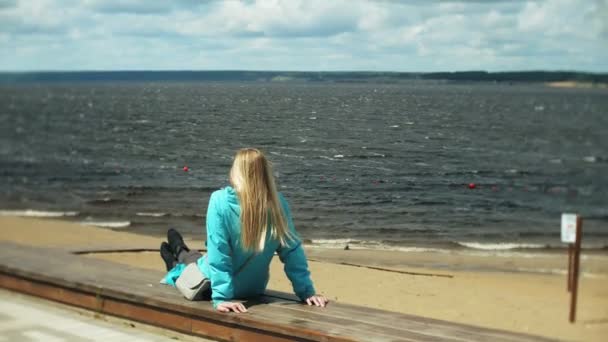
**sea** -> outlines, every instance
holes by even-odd
[[[583,217],[583,247],[591,251],[608,251],[608,89],[559,89],[535,84],[459,83],[411,81],[394,84],[283,82],[53,82],[0,85],[0,214],[64,219],[115,230],[162,236],[170,226],[196,238],[205,239],[205,216],[210,193],[228,185],[228,174],[235,151],[243,147],[260,147],[272,162],[279,189],[288,200],[298,232],[306,243],[315,246],[419,251],[426,250],[531,251],[561,250],[567,246],[560,241],[561,213],[576,213]]]

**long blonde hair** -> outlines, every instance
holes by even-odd
[[[230,181],[237,193],[240,203],[241,241],[243,249],[259,251],[263,250],[268,227],[270,226],[272,237],[278,239],[282,245],[293,238],[287,224],[277,192],[271,165],[262,152],[253,148],[245,148],[237,151],[230,173]]]

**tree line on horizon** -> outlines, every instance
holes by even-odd
[[[260,71],[71,71],[46,71],[42,72],[0,72],[0,82],[5,83],[40,82],[84,82],[107,81],[250,81],[291,81],[314,82],[350,82],[354,83],[375,82],[395,83],[410,80],[460,81],[473,82],[555,82],[568,81],[592,83],[608,83],[608,73],[594,73],[567,71],[528,71],[498,72],[476,71],[419,73],[415,72],[330,72]]]

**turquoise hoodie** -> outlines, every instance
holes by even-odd
[[[198,260],[198,265],[202,272],[211,280],[212,298],[214,307],[223,302],[238,298],[246,298],[264,294],[269,278],[269,265],[276,251],[284,266],[284,271],[292,284],[294,292],[302,301],[316,293],[311,280],[305,254],[299,237],[295,229],[288,204],[284,197],[279,192],[279,198],[289,227],[295,238],[282,247],[279,241],[271,237],[270,229],[268,229],[263,251],[257,253],[247,262],[253,252],[246,251],[241,248],[241,240],[240,207],[237,194],[231,186],[213,192],[209,202],[206,219],[207,237],[207,254]],[[165,278],[166,282],[172,285],[182,272],[185,265],[179,264],[169,271]],[[243,267],[238,274],[234,274]]]

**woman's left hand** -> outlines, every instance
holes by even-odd
[[[216,309],[217,311],[226,313],[232,311],[238,313],[243,313],[247,312],[247,310],[245,306],[241,303],[237,302],[223,302],[219,304],[218,304]]]
[[[314,295],[306,299],[306,303],[309,305],[313,305],[321,307],[325,307],[326,305],[329,301],[328,299],[321,295]]]

